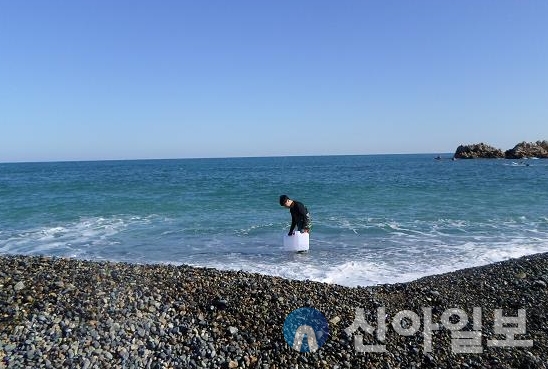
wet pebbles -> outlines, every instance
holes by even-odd
[[[167,265],[141,265],[42,257],[0,256],[0,368],[331,368],[548,368],[548,254],[539,254],[486,266],[421,279],[410,283],[352,288],[307,281],[294,281],[250,273]],[[283,325],[287,314],[300,307],[313,307],[324,314],[329,323],[330,335],[325,344],[314,353],[301,353],[292,349],[284,340]],[[467,314],[469,321],[461,326],[465,339],[455,334],[459,321],[455,314],[447,313],[448,309],[456,309]],[[349,334],[357,320],[356,308],[362,308],[364,320],[372,327],[369,334],[362,327]],[[503,328],[512,333],[508,337],[495,322],[496,308],[508,319]],[[354,339],[369,349],[382,348],[384,352],[361,352]],[[432,328],[430,347],[426,343],[424,327]],[[517,323],[519,310],[525,311],[525,319]],[[431,311],[431,320],[437,327],[424,320]],[[385,324],[384,334],[379,329],[379,324]],[[510,337],[516,341],[502,341]],[[440,323],[444,319],[452,324]]]

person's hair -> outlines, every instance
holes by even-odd
[[[279,199],[279,202],[281,206],[284,206],[285,202],[290,198],[286,195],[281,195]]]

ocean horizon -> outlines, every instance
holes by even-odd
[[[423,154],[393,154],[253,157],[23,162],[0,164],[0,253],[50,256],[138,263],[182,264],[226,270],[241,270],[299,280],[306,279],[349,286],[404,282],[422,277],[536,253],[548,251],[548,192],[548,160],[451,160],[452,153],[427,153]],[[297,254],[283,250],[282,239],[290,224],[290,213],[277,203],[281,193],[303,202],[311,213],[313,225],[309,253]]]
[[[439,155],[446,159],[453,159],[454,152],[405,152],[401,153],[374,153],[362,154],[364,153],[352,154],[345,153],[337,154],[305,154],[283,155],[279,154],[267,155],[262,155],[206,156],[172,157],[146,157],[124,158],[78,158],[68,159],[70,158],[46,159],[41,160],[35,159],[10,160],[0,161],[0,164],[27,164],[50,163],[62,163],[85,162],[110,162],[115,161],[120,162],[143,161],[152,161],[191,160],[214,159],[250,159],[273,158],[311,157],[341,157],[388,156],[411,155],[430,155],[435,158]]]

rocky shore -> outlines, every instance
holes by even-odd
[[[523,142],[519,143],[512,148],[503,152],[502,150],[486,144],[482,143],[467,145],[461,145],[455,150],[454,158],[461,159],[488,158],[524,159],[529,158],[548,158],[548,141],[544,140],[545,141],[538,141],[534,143]]]
[[[43,257],[0,256],[0,368],[324,368],[547,368],[548,357],[548,254],[539,254],[489,265],[424,278],[410,283],[351,288],[308,281],[293,281],[251,273],[167,265],[140,265]],[[284,341],[283,327],[286,316],[300,307],[311,307],[323,313],[329,323],[329,338],[316,352],[299,353]],[[362,328],[356,309],[363,308]],[[385,352],[362,352],[364,347]],[[520,309],[523,315],[518,324],[508,324],[520,317]],[[365,322],[374,329],[367,334]]]

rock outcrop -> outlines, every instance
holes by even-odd
[[[504,158],[505,156],[502,150],[490,146],[483,143],[467,145],[460,145],[457,149],[454,155],[454,158],[461,159],[488,158]]]
[[[491,158],[521,159],[532,158],[548,158],[548,140],[544,140],[530,143],[524,142],[519,143],[512,149],[504,151],[483,143],[466,145],[460,145],[457,149],[453,158],[460,159]]]
[[[536,157],[537,158],[548,158],[548,141],[544,140],[545,141],[537,141],[536,143],[532,143],[522,142],[518,144],[512,149],[506,151],[504,156],[508,159],[520,159]]]

